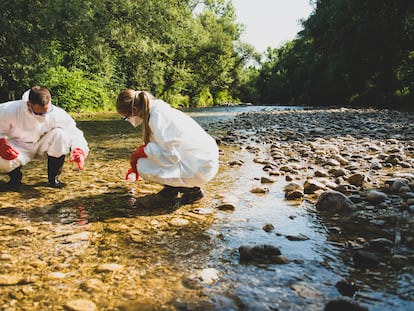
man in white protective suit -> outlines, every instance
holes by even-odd
[[[83,169],[85,159],[89,152],[88,144],[81,130],[77,128],[75,121],[66,111],[52,104],[50,91],[44,86],[34,86],[23,94],[22,99],[0,104],[0,173],[6,173],[11,177],[4,189],[17,188],[22,184],[22,175],[21,168],[35,158],[47,159],[48,179],[49,185],[54,188],[62,188],[66,185],[57,179],[61,173],[66,154],[71,154],[70,162],[76,162],[79,169]]]

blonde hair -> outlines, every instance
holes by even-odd
[[[150,118],[149,105],[150,101],[154,98],[151,94],[145,91],[135,91],[131,89],[127,89],[120,92],[117,99],[116,104],[116,109],[119,114],[123,115],[127,115],[132,113],[132,105],[138,109],[138,113],[143,120],[142,129],[144,145],[145,144],[149,143],[152,132],[149,126],[149,116]]]

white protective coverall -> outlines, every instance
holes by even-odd
[[[57,106],[51,105],[51,110],[44,116],[35,116],[29,109],[27,105],[30,89],[23,94],[22,100],[11,101],[0,104],[0,138],[5,138],[11,146],[19,152],[18,157],[13,160],[6,160],[0,157],[0,172],[7,173],[18,167],[26,164],[36,157],[45,158],[49,155],[57,158],[69,153],[72,149],[79,148],[85,152],[85,158],[89,152],[88,145],[81,130],[77,128],[74,120],[67,112]]]
[[[140,158],[137,163],[137,169],[140,176],[145,179],[151,181],[164,185],[179,187],[192,187],[201,186],[211,180],[216,174],[218,170],[218,147],[216,142],[194,119],[182,112],[173,108],[162,100],[156,99],[150,101],[150,111],[149,126],[153,132],[149,142],[144,149],[148,158]]]

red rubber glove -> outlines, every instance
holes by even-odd
[[[0,140],[0,157],[1,157],[6,160],[12,160],[16,159],[19,153],[19,152],[9,145],[6,139],[2,138]]]
[[[138,173],[134,173],[132,169],[133,168],[129,168],[129,169],[125,177],[125,180],[136,181],[138,181],[139,177]]]
[[[139,158],[146,158],[147,156],[145,153],[144,148],[146,147],[146,143],[145,145],[140,145],[142,146],[138,147],[134,153],[132,153],[130,160],[130,164],[133,172],[138,175],[137,168],[137,162]]]
[[[85,159],[85,153],[82,149],[78,148],[74,148],[71,153],[70,162],[76,162],[78,166],[79,170],[83,170]]]

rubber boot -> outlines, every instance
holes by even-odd
[[[178,195],[180,191],[181,187],[176,187],[165,185],[163,189],[159,192],[156,194],[158,195],[168,200],[168,199],[173,200],[173,199],[177,198]]]
[[[8,183],[9,186],[20,186],[22,183],[22,176],[21,167],[19,166],[12,171],[6,174],[10,177],[10,179]]]
[[[59,181],[58,178],[62,171],[63,166],[65,159],[65,155],[62,156],[57,158],[56,157],[48,156],[48,179],[49,185],[53,188],[61,188],[65,187],[65,184]]]
[[[200,187],[193,187],[191,188],[185,188],[182,190],[183,194],[181,198],[181,203],[184,204],[188,204],[195,203],[202,199],[204,196],[204,194]]]

